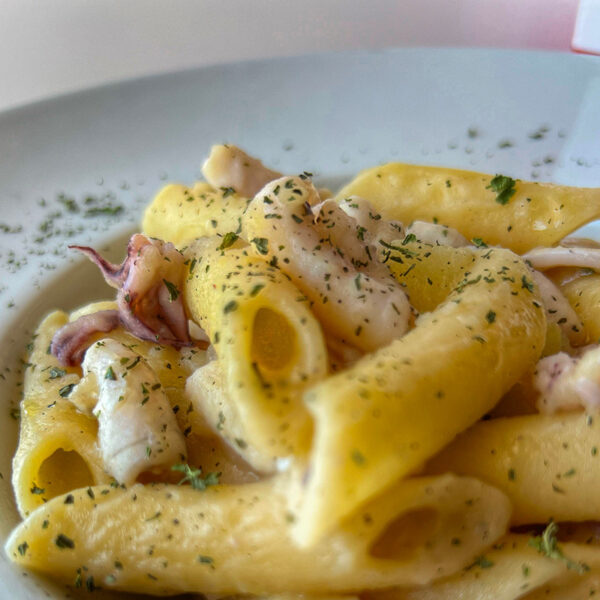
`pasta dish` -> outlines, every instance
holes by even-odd
[[[12,561],[73,587],[168,595],[190,592],[227,596],[385,600],[586,598],[600,592],[600,245],[568,235],[598,215],[600,190],[519,181],[507,176],[393,163],[365,170],[335,195],[314,186],[311,173],[289,176],[274,171],[233,145],[214,146],[202,169],[206,182],[163,187],[145,211],[141,232],[131,236],[122,264],[110,264],[93,247],[73,246],[95,263],[117,296],[67,312],[52,311],[38,327],[28,356],[12,480],[21,521],[4,549]]]

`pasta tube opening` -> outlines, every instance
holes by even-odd
[[[253,324],[251,354],[253,360],[261,371],[281,371],[292,366],[293,359],[296,352],[297,340],[295,330],[283,314],[269,308],[262,307],[255,313]]]
[[[410,560],[435,532],[439,524],[439,513],[435,508],[423,506],[412,510],[399,516],[390,522],[384,530],[372,544],[368,553],[375,558],[402,560]]]
[[[40,489],[45,490],[43,495],[45,499],[50,499],[68,492],[73,489],[81,488],[95,485],[95,480],[85,460],[77,451],[59,448],[41,463],[35,480]]]

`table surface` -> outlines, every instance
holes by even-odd
[[[400,46],[469,46],[570,51],[579,0],[302,0],[156,0],[2,0],[0,6],[0,110],[64,93],[126,79],[232,61],[338,50]]]

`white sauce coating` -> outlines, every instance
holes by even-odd
[[[539,361],[534,376],[533,383],[534,387],[539,394],[536,403],[538,411],[543,414],[552,414],[556,412],[577,410],[583,408],[588,412],[595,413],[600,412],[600,346],[595,345],[587,347],[579,357],[573,357],[564,352],[543,358]]]
[[[133,484],[140,473],[185,462],[187,451],[184,437],[178,426],[175,415],[155,373],[144,359],[120,342],[107,338],[94,343],[87,351],[82,366],[84,376],[69,398],[84,413],[96,416],[99,424],[98,440],[106,471],[120,483]]]

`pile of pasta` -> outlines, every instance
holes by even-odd
[[[310,173],[284,177],[233,146],[216,146],[204,165],[205,183],[165,186],[146,210],[140,247],[181,255],[181,271],[157,271],[159,297],[182,303],[195,341],[166,343],[132,336],[125,319],[90,334],[82,364],[63,364],[50,350],[57,332],[87,316],[116,314],[124,300],[99,302],[72,313],[52,312],[38,328],[25,377],[19,445],[14,459],[13,486],[22,520],[5,544],[8,556],[19,564],[85,590],[101,588],[161,595],[195,592],[219,596],[358,597],[373,600],[582,598],[600,591],[600,413],[600,252],[593,243],[564,238],[600,213],[600,191],[514,180],[509,177],[395,163],[363,171],[334,197],[313,185]]]

